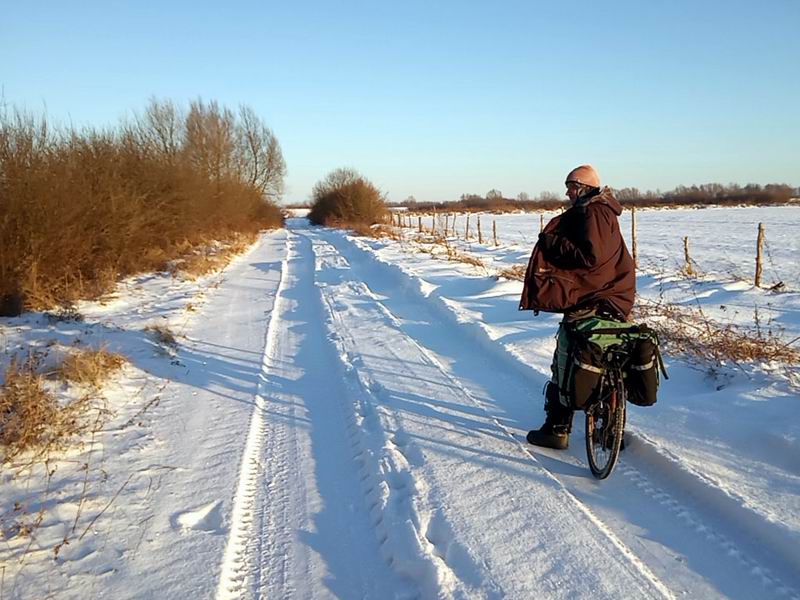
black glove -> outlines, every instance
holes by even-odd
[[[557,240],[557,236],[553,233],[549,233],[541,232],[538,238],[538,243],[541,249],[546,252],[551,250],[555,245]]]

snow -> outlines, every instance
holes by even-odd
[[[578,413],[568,451],[535,449],[524,442],[525,432],[543,420],[541,389],[548,377],[558,317],[517,311],[521,283],[496,277],[497,268],[525,262],[538,232],[538,215],[497,215],[499,247],[451,240],[451,244],[482,259],[485,269],[436,258],[413,241],[372,240],[308,225],[304,218],[289,219],[288,229],[269,233],[222,272],[193,282],[156,274],[126,280],[112,299],[79,305],[82,322],[57,321],[39,313],[0,321],[4,358],[31,346],[57,353],[77,343],[121,351],[131,362],[103,391],[112,416],[98,432],[59,457],[47,492],[41,472],[27,474],[3,467],[0,512],[6,520],[19,500],[33,516],[41,507],[43,520],[29,537],[6,534],[1,546],[2,597],[225,598],[273,597],[336,598],[800,598],[800,425],[796,365],[742,365],[709,369],[668,355],[669,376],[654,407],[629,410],[627,446],[610,480],[592,479],[585,460],[582,419]],[[800,334],[797,267],[798,207],[638,211],[641,297],[698,305],[712,318],[747,323],[756,309],[790,340]],[[789,291],[758,290],[747,282],[758,221],[766,223],[774,274]],[[704,276],[691,280],[677,276],[686,234]],[[146,328],[165,324],[177,335],[176,347],[163,347]],[[69,540],[54,559],[54,545]]]

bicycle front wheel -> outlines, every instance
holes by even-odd
[[[611,381],[606,381],[603,388],[607,390],[600,399],[596,400],[586,411],[586,445],[588,461],[592,474],[599,479],[605,479],[611,474],[617,462],[621,446],[625,421],[626,397],[621,377]]]

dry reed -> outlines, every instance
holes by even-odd
[[[120,354],[111,352],[104,349],[95,350],[91,349],[72,350],[58,368],[59,375],[65,380],[75,384],[96,388],[100,388],[109,377],[120,369],[127,363],[127,359]]]
[[[83,416],[88,400],[86,396],[61,405],[53,394],[44,387],[44,376],[38,372],[39,358],[35,355],[30,355],[23,363],[13,359],[5,372],[5,381],[0,390],[0,451],[2,451],[2,463],[7,463],[22,453],[29,451],[33,453],[33,459],[48,455],[51,451],[64,447],[68,439],[82,431],[87,426]]]

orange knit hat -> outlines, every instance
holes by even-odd
[[[593,187],[600,187],[600,181],[598,173],[592,166],[587,164],[588,165],[582,165],[572,170],[566,177],[565,183],[573,182]]]

